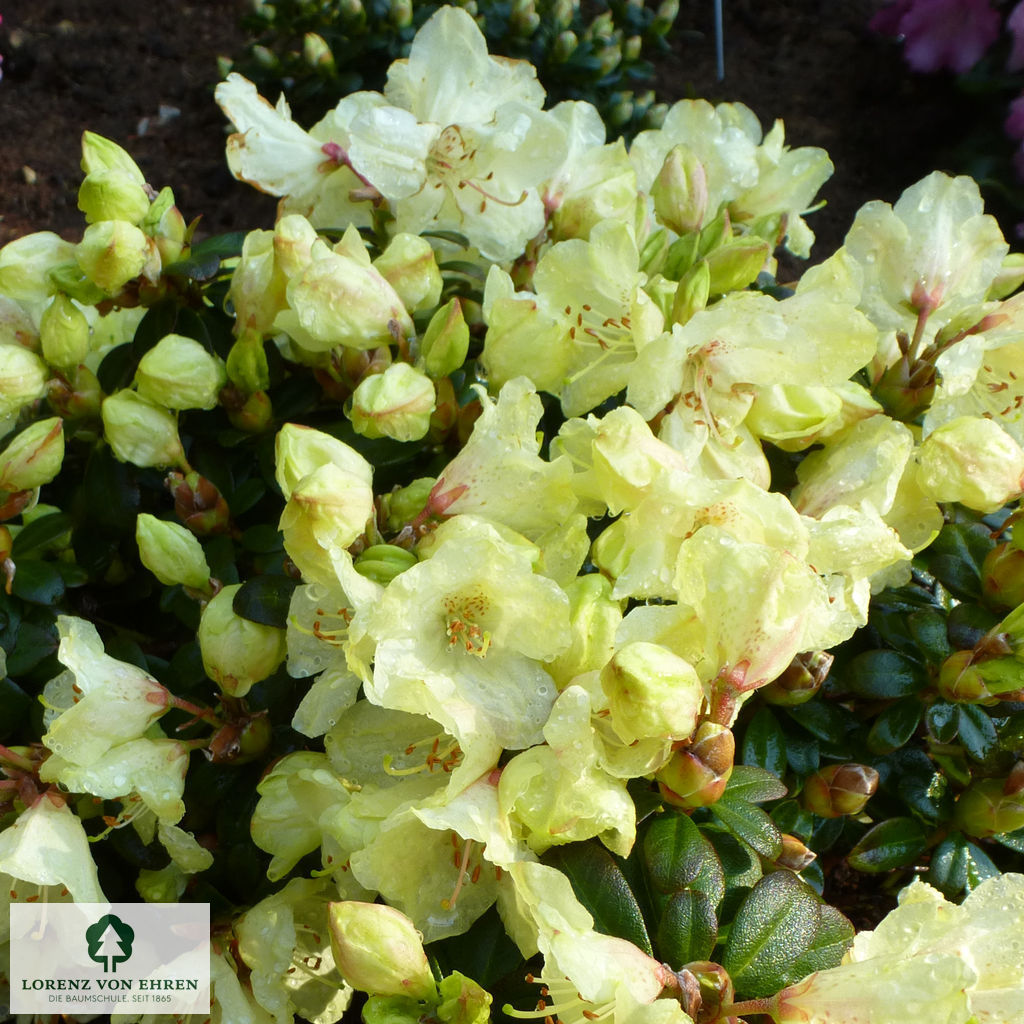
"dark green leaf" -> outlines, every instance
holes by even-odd
[[[27,717],[34,701],[11,678],[0,678],[0,739],[6,739],[20,727]]]
[[[65,591],[64,580],[54,564],[36,560],[26,560],[17,564],[12,590],[13,595],[34,604],[52,606],[62,597]]]
[[[997,742],[997,732],[990,718],[983,708],[975,705],[959,705],[958,733],[960,741],[969,754],[977,761],[983,761]]]
[[[655,938],[656,954],[661,961],[681,965],[694,961],[708,959],[715,945],[718,926],[714,908],[711,901],[705,893],[692,890],[682,890],[670,897],[661,914]]]
[[[849,863],[858,870],[871,873],[876,873],[911,864],[927,846],[927,837],[923,827],[915,818],[897,817],[878,824],[862,837],[848,856]]]
[[[70,516],[63,513],[52,513],[33,521],[23,528],[14,538],[12,548],[12,556],[16,562],[32,552],[47,545],[63,536],[70,530],[72,523]]]
[[[937,701],[928,708],[925,720],[929,732],[939,743],[948,744],[956,737],[959,726],[959,705],[954,704],[943,701]]]
[[[927,552],[928,569],[949,591],[962,600],[972,601],[981,597],[981,565],[994,543],[988,530],[981,523],[949,523],[944,527]]]
[[[982,849],[974,843],[968,843],[966,851],[967,857],[967,876],[965,888],[968,893],[974,889],[982,882],[989,878],[995,877],[1001,874],[1000,870]]]
[[[886,708],[876,719],[867,737],[867,746],[873,753],[884,754],[889,753],[905,745],[913,735],[920,721],[923,707],[919,698],[911,696],[898,701]]]
[[[952,814],[953,802],[947,779],[932,760],[920,748],[908,747],[896,751],[875,766],[884,773],[883,784],[890,789],[894,789],[899,798],[913,811],[924,820],[936,823],[946,819]]]
[[[241,537],[241,544],[244,549],[254,553],[265,554],[277,551],[283,550],[283,537],[276,525],[269,523],[260,523],[246,530]]]
[[[822,742],[833,744],[842,740],[848,731],[856,728],[858,723],[852,713],[837,705],[818,700],[812,700],[804,704],[784,709],[789,717]]]
[[[794,834],[806,839],[811,835],[814,827],[814,815],[800,806],[798,801],[790,799],[781,802],[773,808],[770,814],[773,820],[782,832]]]
[[[978,643],[999,621],[998,617],[988,610],[974,603],[960,603],[952,608],[949,613],[946,626],[948,639],[953,648],[957,650],[969,650],[974,648]]]
[[[283,576],[264,575],[251,578],[241,585],[232,602],[232,606],[234,613],[253,622],[284,629],[287,625],[289,607],[292,594],[298,584],[296,580]]]
[[[17,641],[7,658],[7,672],[13,677],[22,677],[57,650],[59,642],[56,626],[45,627],[28,621],[23,621],[18,630]]]
[[[741,800],[753,803],[758,803],[782,798],[787,795],[788,790],[775,773],[757,766],[744,764],[734,766],[722,799],[733,800]]]
[[[190,257],[194,259],[204,259],[213,256],[224,259],[234,257],[241,254],[244,241],[247,233],[243,231],[239,231],[209,237],[192,246],[190,250]]]
[[[705,893],[715,907],[724,895],[725,885],[723,869],[713,846],[686,814],[674,811],[668,811],[654,819],[644,834],[642,852],[651,888],[662,893],[671,894],[688,888]]]
[[[744,764],[758,766],[781,778],[786,769],[786,742],[784,734],[775,714],[770,707],[762,707],[752,717],[745,731],[742,748],[742,759]]]
[[[1024,828],[1022,828],[1010,833],[997,834],[992,837],[995,841],[1006,847],[1019,853],[1024,854]]]
[[[906,615],[906,628],[919,649],[930,663],[940,665],[952,652],[947,636],[946,617],[936,609],[926,609]]]
[[[198,281],[206,281],[215,277],[220,267],[221,259],[215,254],[197,254],[193,252],[186,258],[167,265],[162,268],[164,274],[183,277]]]
[[[770,995],[814,971],[836,966],[853,938],[854,928],[837,910],[822,903],[812,889],[789,872],[777,871],[765,876],[751,891],[734,920],[721,962],[736,986],[736,995],[742,998],[756,998]]]
[[[609,852],[596,841],[555,846],[545,854],[543,861],[563,872],[569,880],[577,897],[594,918],[595,929],[605,934],[627,939],[650,955],[653,951],[640,908],[622,872]]]
[[[964,889],[967,879],[967,840],[961,833],[955,833],[942,841],[932,853],[926,880],[942,892],[949,898],[958,894]]]
[[[728,830],[715,825],[701,825],[700,831],[713,847],[723,870],[726,890],[737,887],[744,888],[751,888],[763,874],[759,858],[750,847],[736,839]]]
[[[432,944],[431,950],[445,968],[445,974],[457,969],[469,975],[482,986],[489,988],[520,965],[521,957],[513,941],[509,938],[505,926],[493,906],[464,933]]]
[[[105,393],[111,394],[128,386],[134,377],[138,363],[138,357],[135,353],[131,344],[121,344],[109,350],[100,363],[96,375],[101,387]]]
[[[737,837],[747,844],[759,854],[773,861],[781,851],[781,833],[767,813],[747,801],[740,799],[731,799],[724,795],[710,809],[713,815]]]
[[[924,688],[928,682],[927,674],[921,665],[896,651],[886,650],[867,651],[853,658],[843,675],[848,688],[857,696],[875,699],[893,699],[910,695]]]

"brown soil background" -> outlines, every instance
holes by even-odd
[[[0,96],[0,244],[34,230],[52,230],[77,241],[85,224],[76,206],[81,131],[87,128],[114,139],[130,151],[155,187],[170,185],[187,220],[202,215],[201,234],[269,226],[274,202],[231,180],[222,157],[226,125],[212,98],[218,55],[239,55],[246,41],[237,23],[247,0],[145,3],[125,0],[0,0],[0,51],[4,57]],[[672,52],[659,60],[657,86],[660,100],[694,97],[743,102],[755,110],[767,130],[776,116],[784,119],[789,144],[824,146],[838,169],[822,193],[828,205],[810,220],[819,238],[813,256],[823,258],[840,244],[857,208],[872,197],[893,202],[904,188],[936,165],[935,148],[957,122],[958,95],[948,77],[910,75],[893,43],[873,37],[865,26],[881,0],[724,0],[726,77],[716,81],[712,0],[683,0],[672,40]],[[161,120],[161,107],[175,109],[179,113]]]

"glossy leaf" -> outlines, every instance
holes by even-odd
[[[848,856],[849,863],[858,870],[871,873],[882,872],[911,864],[927,846],[927,837],[924,828],[917,820],[907,817],[898,817],[880,823],[863,836]]]
[[[62,513],[53,513],[35,520],[20,530],[13,540],[12,555],[15,561],[47,545],[61,537],[70,530],[72,523],[70,516]]]
[[[282,628],[286,627],[291,596],[297,585],[297,581],[289,577],[267,575],[254,577],[246,581],[235,595],[232,602],[232,608],[237,615],[261,624]]]
[[[642,854],[651,890],[668,895],[687,889],[702,892],[710,898],[713,908],[720,902],[725,890],[725,878],[722,865],[713,846],[687,814],[671,811],[660,815],[651,822],[643,837]]]
[[[928,682],[928,677],[922,666],[906,656],[891,650],[878,650],[865,652],[853,658],[843,675],[849,689],[857,696],[873,699],[894,699],[910,695],[924,688]]]
[[[35,604],[53,606],[65,593],[65,583],[57,567],[53,563],[36,560],[24,560],[18,564],[12,587],[12,593],[23,600]]]
[[[939,743],[948,744],[956,737],[959,726],[959,705],[954,704],[943,701],[937,701],[928,708],[925,719],[929,732]]]
[[[971,601],[981,597],[981,565],[994,543],[985,527],[978,523],[949,523],[942,530],[928,550],[928,564],[930,572],[951,592],[962,600]]]
[[[995,726],[983,708],[975,705],[961,705],[959,709],[958,734],[960,741],[971,757],[978,761],[984,760],[994,747],[998,738]]]
[[[640,908],[623,873],[610,853],[596,841],[572,843],[552,848],[543,858],[544,862],[562,871],[569,880],[577,897],[594,919],[594,926],[597,931],[629,940],[649,954],[653,951]]]
[[[744,800],[753,804],[782,798],[787,795],[788,789],[774,773],[761,767],[743,764],[734,766],[723,795],[723,799],[732,800]]]
[[[867,737],[867,746],[872,752],[882,754],[889,753],[904,746],[913,735],[921,719],[923,707],[919,699],[912,696],[898,701],[883,710],[875,720]]]
[[[655,938],[656,956],[669,964],[680,965],[696,960],[705,960],[710,957],[717,938],[718,924],[713,904],[705,893],[694,890],[681,890],[670,897],[662,911]]]
[[[744,764],[757,766],[781,778],[786,769],[786,738],[775,714],[769,707],[762,707],[752,716],[744,734],[741,756]]]
[[[738,998],[755,998],[769,995],[815,971],[837,966],[853,938],[854,928],[838,910],[823,903],[812,889],[789,872],[777,871],[765,876],[753,889],[741,907],[732,925],[721,962],[735,985]]]
[[[747,844],[759,854],[773,861],[781,851],[781,833],[767,813],[748,801],[723,795],[721,799],[711,806],[712,814],[738,838]]]

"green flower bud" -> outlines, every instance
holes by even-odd
[[[223,588],[207,605],[202,614],[198,634],[204,671],[229,696],[242,697],[257,683],[271,675],[286,657],[285,630],[251,621],[236,614],[231,604],[242,585],[234,584]]]
[[[771,683],[761,688],[759,694],[769,703],[782,706],[796,706],[810,700],[819,689],[829,674],[834,658],[829,652],[817,651],[797,655],[788,667]]]
[[[40,303],[55,290],[49,280],[51,270],[75,258],[75,246],[52,232],[37,232],[17,239],[0,248],[0,294],[17,302]]]
[[[289,254],[294,243],[289,235],[278,238],[273,231],[251,231],[246,235],[240,259],[232,275],[228,297],[234,309],[240,333],[252,332],[259,336],[270,333],[276,316],[287,307],[286,293],[287,277],[282,267],[283,260],[277,255],[278,247]],[[283,224],[312,229],[304,218],[283,218],[277,230],[282,231]],[[307,257],[311,238],[305,245]]]
[[[101,221],[124,221],[137,225],[141,223],[150,209],[150,198],[142,184],[126,172],[118,168],[111,168],[94,171],[86,175],[78,191],[78,207],[85,215],[87,222],[91,224]]]
[[[84,360],[90,349],[90,329],[84,313],[68,296],[58,293],[43,313],[40,322],[40,339],[43,356],[50,365],[62,370],[69,370]]]
[[[954,820],[957,826],[968,835],[979,838],[1012,832],[1024,827],[1024,793],[1014,783],[1012,779],[982,779],[974,781],[960,796],[955,807]]]
[[[997,511],[1024,491],[1024,452],[1014,439],[994,421],[980,417],[962,416],[940,426],[925,438],[918,452],[917,483],[927,496],[941,502],[955,501],[979,512],[988,513]]]
[[[676,751],[670,760],[655,775],[662,796],[668,803],[687,809],[709,805],[717,801],[724,791],[732,770],[735,753],[735,740],[730,730],[724,726],[705,721],[700,725],[691,744]]]
[[[992,549],[985,558],[982,568],[982,590],[989,604],[996,607],[1014,608],[1024,603],[1024,551],[1008,542],[1004,542]]]
[[[395,29],[402,29],[407,28],[412,24],[413,18],[413,4],[412,0],[390,0],[389,21]]]
[[[64,454],[63,421],[58,417],[35,422],[17,435],[0,455],[0,491],[15,492],[35,489],[53,480],[60,470]]]
[[[184,452],[178,434],[176,418],[172,413],[133,391],[124,389],[103,400],[101,411],[105,437],[117,458],[143,468],[185,465]]]
[[[734,1002],[734,986],[729,975],[724,968],[714,962],[704,961],[694,961],[685,964],[679,972],[679,977],[683,987],[684,1009],[695,1019],[712,1021],[720,1018],[720,1008]]]
[[[700,230],[706,213],[709,196],[706,171],[700,160],[687,146],[681,144],[675,146],[667,155],[650,191],[659,221],[680,235]]]
[[[686,739],[693,732],[704,698],[701,682],[693,666],[687,661],[660,645],[644,642],[633,642],[619,649],[601,671],[600,683],[609,701],[612,729],[627,745],[644,738],[665,737],[674,740]]]
[[[804,808],[821,817],[832,818],[860,813],[877,788],[879,780],[878,772],[869,766],[853,763],[826,766],[806,779],[802,796]]]
[[[655,17],[650,27],[652,32],[663,37],[672,28],[679,11],[679,0],[663,0],[656,10]]]
[[[303,59],[309,67],[333,74],[336,68],[335,62],[329,46],[322,36],[312,32],[304,34],[303,47]]]
[[[710,271],[710,291],[714,294],[718,294],[742,290],[755,281],[770,259],[772,247],[770,242],[752,239],[740,239],[712,249],[706,256]]]
[[[437,1018],[444,1024],[486,1024],[490,1019],[490,1007],[493,997],[477,983],[456,970],[442,979],[438,986],[441,999],[437,1009]]]
[[[141,185],[145,180],[143,173],[128,153],[116,143],[90,131],[85,131],[82,136],[81,143],[82,152],[81,167],[85,174],[106,170],[119,170]]]
[[[623,48],[623,59],[627,62],[632,63],[637,61],[640,57],[642,50],[642,37],[635,35],[629,37],[624,41]]]
[[[992,704],[995,700],[982,675],[975,651],[971,650],[956,651],[946,659],[940,668],[936,689],[943,699],[951,702]]]
[[[381,544],[368,547],[355,559],[354,568],[361,575],[384,585],[417,563],[418,559],[414,553],[406,549],[390,544]]]
[[[359,484],[369,491],[372,479],[372,468],[362,455],[335,437],[312,428],[296,424],[286,424],[278,433],[275,444],[275,477],[287,501],[293,490],[302,480],[327,463],[333,464],[342,469],[354,484]]]
[[[436,478],[418,478],[405,487],[397,488],[382,498],[382,507],[386,526],[389,531],[396,533],[413,520],[425,507],[431,491],[436,482]]]
[[[217,397],[227,378],[223,363],[204,348],[197,340],[175,334],[169,334],[163,338],[141,358],[136,373],[136,384],[139,394],[166,408],[178,410],[195,408],[210,409],[217,405]]]
[[[702,259],[689,269],[680,280],[676,289],[671,310],[670,321],[673,324],[685,325],[693,315],[706,307],[710,293],[711,274],[707,261]]]
[[[48,373],[46,365],[38,355],[18,345],[2,345],[0,349],[0,435],[6,432],[4,421],[17,415],[25,405],[44,395]]]
[[[75,258],[80,268],[91,281],[108,295],[116,295],[124,286],[147,270],[159,269],[159,259],[155,245],[138,227],[124,220],[108,220],[89,225],[75,251]]]
[[[95,374],[80,363],[67,377],[55,377],[46,383],[47,399],[51,406],[62,418],[70,420],[97,419],[100,415],[101,404],[104,396]]]
[[[579,45],[579,41],[576,33],[570,30],[566,30],[559,33],[555,40],[552,50],[552,59],[554,63],[565,63],[573,54]]]
[[[405,996],[417,1000],[437,1001],[437,991],[422,944],[422,938],[410,920],[398,910],[383,904],[346,901],[328,904],[328,920],[335,963],[342,977],[354,988],[372,995]]]
[[[462,313],[461,303],[456,296],[434,314],[421,341],[421,353],[425,370],[429,376],[435,379],[444,377],[461,367],[467,355],[469,342],[469,330]]]
[[[210,592],[210,570],[198,539],[186,528],[178,524],[158,519],[151,514],[143,513],[137,516],[136,536],[141,562],[166,586],[179,584],[200,592]]]
[[[398,233],[392,238],[383,254],[374,261],[373,265],[391,285],[407,309],[413,312],[430,309],[436,306],[440,299],[443,282],[433,248],[425,238],[407,233]]]
[[[173,191],[165,186],[157,196],[140,225],[143,231],[155,240],[162,264],[166,266],[179,259],[183,251],[188,227],[181,212],[175,204]]]
[[[256,329],[246,328],[241,333],[228,354],[226,365],[227,375],[230,381],[247,394],[264,391],[270,386],[269,368],[262,336]]]
[[[406,363],[395,363],[382,373],[368,377],[361,382],[352,396],[352,404],[348,414],[357,433],[369,438],[390,437],[399,441],[413,441],[421,439],[427,432],[434,407],[435,393],[434,385],[427,377]]]
[[[235,428],[244,432],[254,434],[261,433],[269,429],[273,424],[273,410],[270,398],[264,391],[256,391],[251,394],[239,405],[227,408],[230,421]]]

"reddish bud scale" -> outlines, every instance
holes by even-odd
[[[804,784],[803,803],[806,809],[821,817],[832,818],[860,813],[877,788],[879,780],[878,772],[869,766],[853,763],[827,766],[809,777]]]

